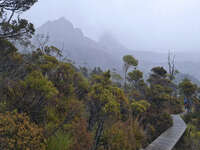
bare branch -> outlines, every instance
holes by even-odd
[[[176,74],[175,59],[175,54],[173,53],[169,50],[168,55],[168,66],[169,72],[170,80],[173,80]]]
[[[12,19],[15,13],[15,10],[13,10],[7,22],[7,23],[11,23],[10,22]]]

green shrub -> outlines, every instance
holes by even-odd
[[[172,126],[173,124],[173,123],[172,119],[170,115],[166,113],[162,113],[158,114],[152,114],[148,115],[145,121],[146,122],[150,123],[153,127],[155,130],[154,135],[151,136],[155,138],[157,137],[162,133]],[[147,135],[149,134],[151,133],[147,133]]]
[[[47,150],[70,150],[70,147],[72,143],[72,139],[71,139],[69,134],[61,133],[63,132],[58,132],[56,135],[49,138],[47,144]]]
[[[183,118],[186,123],[187,123],[191,122],[193,118],[197,118],[194,116],[197,116],[193,113],[187,113],[186,116],[185,114]]]

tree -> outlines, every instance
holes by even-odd
[[[139,125],[136,121],[131,122],[129,119],[128,121],[124,122],[117,122],[113,124],[110,128],[106,129],[103,136],[103,143],[104,149],[109,150],[136,150],[141,149],[142,143],[144,140],[144,134]]]
[[[190,80],[186,79],[184,79],[179,85],[179,87],[182,93],[189,98],[190,97],[192,97],[195,93],[197,89],[197,85],[192,83]]]
[[[103,70],[99,67],[96,67],[92,70],[91,75],[91,76],[96,75],[102,75],[103,74]]]
[[[128,71],[131,66],[136,67],[138,64],[138,60],[136,60],[133,56],[129,55],[127,55],[123,57],[124,64],[123,68],[125,75],[125,81],[124,85],[126,89],[126,85],[127,73]]]
[[[86,120],[82,118],[77,118],[72,122],[71,127],[69,130],[69,133],[71,133],[73,141],[73,143],[70,150],[89,150],[91,149],[92,141],[92,135],[89,131],[88,133],[87,126],[87,120]]]
[[[1,7],[0,14],[0,37],[2,39],[23,39],[23,40],[31,37],[35,30],[33,24],[29,23],[27,20],[23,19],[20,18],[20,14],[30,9],[37,1],[38,0],[0,0],[0,9]],[[17,17],[15,16],[16,14],[17,16]]]
[[[0,149],[3,150],[14,150],[12,149],[19,150],[45,150],[46,148],[45,144],[45,139],[43,133],[44,132],[42,128],[38,127],[36,124],[32,123],[31,122],[28,116],[24,114],[20,114],[15,112],[9,112],[5,113],[0,113]]]
[[[1,97],[1,101],[6,102],[7,106],[7,109],[10,111],[16,110],[20,113],[25,113],[30,116],[31,121],[33,121],[37,123],[41,123],[45,121],[46,113],[46,109],[45,109],[47,105],[50,101],[48,101],[58,94],[58,92],[51,81],[49,81],[43,76],[41,72],[37,71],[33,71],[35,72],[30,73],[24,80],[16,82],[17,81],[9,81],[9,83],[3,87],[3,94]]]
[[[50,38],[48,34],[47,35],[43,34],[37,34],[34,36],[34,40],[35,46],[43,51],[44,51],[45,47],[48,45],[49,41]]]
[[[97,150],[98,147],[101,139],[104,128],[105,122],[108,121],[111,116],[114,120],[114,116],[119,116],[121,111],[121,107],[126,101],[126,100],[123,94],[119,88],[113,88],[111,84],[110,77],[110,71],[106,72],[101,76],[96,76],[94,80],[95,80],[93,86],[92,84],[91,90],[88,95],[89,99],[88,104],[90,113],[89,124],[89,130],[93,129],[96,123],[97,126],[94,139],[93,145],[91,150]]]
[[[119,87],[121,87],[121,82],[122,84],[123,79],[120,74],[119,74],[115,72],[111,72],[111,78],[112,82],[113,82]]]
[[[143,77],[143,73],[141,71],[137,70],[133,70],[133,71],[128,73],[128,77],[129,83],[130,81],[135,89],[139,89],[139,84]]]
[[[195,93],[196,93],[197,89],[197,85],[192,83],[190,80],[186,79],[184,79],[179,85],[180,90],[183,95],[187,98],[188,102],[188,106],[189,110],[191,110],[191,106],[192,102],[191,100]]]
[[[0,73],[1,75],[6,74],[8,75],[6,76],[11,76],[16,73],[11,72],[13,73],[10,72],[15,69],[12,68],[18,69],[16,68],[19,68],[18,64],[20,64],[18,60],[17,62],[18,59],[14,59],[17,58],[15,57],[20,55],[17,54],[17,50],[15,46],[8,41],[6,40],[0,39],[0,59],[1,57],[0,62]]]
[[[80,65],[79,69],[81,73],[82,73],[84,77],[89,78],[89,72],[87,68],[85,67],[81,67]]]
[[[62,54],[62,51],[54,46],[50,46],[49,43],[49,35],[39,34],[38,34],[34,37],[37,48],[38,53],[40,53],[42,55],[55,56],[60,57],[64,56]]]
[[[172,97],[173,89],[174,85],[170,79],[168,79],[167,75],[167,71],[162,67],[156,67],[152,68],[152,73],[147,81],[150,83],[150,87],[148,91],[148,99],[152,102],[158,106],[160,106],[157,108],[164,109],[168,109],[172,107],[168,107],[172,104],[171,102],[174,98]],[[168,104],[170,105],[167,105]]]
[[[84,106],[83,103],[75,99],[69,99],[71,100],[64,98],[59,98],[59,101],[57,98],[54,102],[53,100],[53,105],[49,105],[47,109],[47,117],[46,132],[45,136],[48,138],[49,136],[50,138],[54,136],[60,132],[68,134],[76,134],[74,133],[75,132],[71,133],[74,129],[73,127],[77,126],[72,123],[75,123],[78,119],[79,121],[84,118],[83,117],[85,114]],[[88,127],[84,124],[84,126],[82,125],[81,127],[85,128],[84,129]],[[56,104],[56,108],[55,106]],[[74,138],[76,138],[75,136]]]
[[[157,75],[164,78],[165,76],[166,78],[167,72],[163,67],[155,67],[151,69],[153,70],[151,71],[155,74],[153,75]]]
[[[65,133],[64,133],[60,131],[61,132],[59,132],[54,136],[52,136],[48,139],[47,144],[47,150],[71,150],[70,146],[71,146],[73,142],[72,143],[73,139],[72,139],[69,134]]]
[[[93,86],[93,87],[90,93],[89,94],[90,99],[91,97],[90,107],[93,107],[91,108],[90,108],[93,113],[95,113],[95,118],[97,122],[97,127],[95,135],[94,142],[92,149],[93,150],[97,150],[97,149],[99,145],[100,139],[102,135],[105,121],[110,115],[117,113],[119,113],[119,109],[120,107],[119,103],[116,102],[113,95],[112,94],[108,89],[105,89],[102,87],[103,86],[98,84],[98,85]]]
[[[169,51],[168,54],[168,65],[169,73],[169,77],[171,81],[174,80],[175,76],[178,72],[178,70],[176,70],[175,63],[175,54],[174,54]]]
[[[133,102],[131,104],[132,110],[132,114],[134,118],[140,119],[141,115],[142,114],[147,111],[150,106],[150,105],[147,101],[143,100],[137,101],[133,100]]]
[[[55,66],[56,67],[54,71],[53,70],[51,75],[50,73],[50,79],[54,84],[56,88],[60,91],[63,91],[60,93],[62,93],[67,97],[72,96],[74,92],[74,88],[73,83],[74,79],[73,78],[75,77],[73,77],[75,73],[75,70],[74,70],[72,65],[68,63],[61,63]]]

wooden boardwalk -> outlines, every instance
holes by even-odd
[[[181,115],[172,115],[173,121],[173,126],[168,129],[168,130],[163,133],[154,141],[146,148],[143,150],[172,150],[173,148],[180,139],[184,133],[187,127],[185,123],[180,116]]]

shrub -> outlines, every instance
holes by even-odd
[[[71,121],[71,123],[64,125],[64,131],[65,133],[69,133],[71,136],[71,137],[73,140],[70,146],[70,150],[90,150],[92,145],[93,136],[92,135],[87,129],[88,125],[87,120],[86,120],[83,118],[75,117],[73,121]]]
[[[25,114],[21,114],[14,112],[9,112],[7,113],[0,113],[0,149],[3,150],[45,150],[45,140],[43,134],[43,129],[38,127],[36,124],[30,122],[30,120]]]
[[[112,127],[107,129],[104,133],[103,139],[104,147],[107,147],[107,149],[112,150],[136,150],[141,148],[144,138],[144,134],[139,125],[136,121],[133,121],[133,122],[129,120],[130,121],[123,122],[119,122],[115,123]]]
[[[71,139],[69,134],[61,133],[63,132],[59,132],[54,136],[50,137],[47,143],[47,149],[50,150],[70,150],[70,146],[72,142],[72,139]]]
[[[145,120],[144,119],[144,123],[147,122],[145,123],[150,123],[155,129],[155,135],[153,135],[151,136],[155,138],[157,137],[166,130],[173,125],[173,123],[172,119],[170,115],[166,113],[162,113],[158,114],[148,114]],[[147,135],[149,134],[151,133],[147,133]]]

